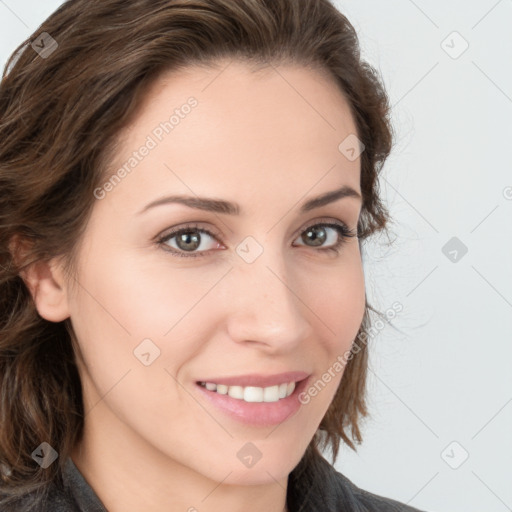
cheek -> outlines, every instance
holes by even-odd
[[[338,270],[319,274],[305,287],[308,306],[316,313],[314,321],[316,337],[314,343],[320,365],[316,380],[310,383],[304,395],[304,403],[310,411],[315,410],[314,418],[322,418],[335,395],[341,380],[349,357],[350,351],[362,322],[365,310],[365,284],[362,263],[357,250],[357,254],[350,254]]]
[[[129,381],[141,383],[127,394],[118,396],[123,402],[125,395],[144,404],[148,414],[153,410],[158,410],[161,405],[147,398],[153,396],[167,396],[170,400],[171,375],[181,376],[180,371],[201,349],[203,341],[211,336],[208,330],[220,313],[219,309],[213,310],[214,298],[209,293],[226,272],[226,267],[218,266],[209,271],[194,272],[186,268],[179,269],[123,255],[123,250],[108,256],[88,253],[87,266],[80,272],[78,292],[70,301],[72,324],[78,338],[85,362],[98,393],[102,395],[124,378],[118,389],[129,389]],[[102,261],[101,265],[93,265],[93,261]]]
[[[116,257],[101,265],[92,265],[90,259],[87,267],[80,275],[78,293],[73,296],[71,311],[72,324],[79,341],[86,367],[81,370],[86,399],[85,410],[93,412],[91,418],[109,414],[106,410],[113,411],[124,424],[132,426],[147,439],[169,440],[178,438],[183,431],[193,431],[194,418],[201,413],[196,402],[180,389],[173,377],[194,355],[198,348],[191,343],[193,335],[197,336],[197,319],[194,314],[204,315],[200,300],[212,286],[208,279],[190,284],[186,271],[161,275],[149,266],[137,265],[128,258]],[[176,423],[176,416],[182,419]]]
[[[313,273],[308,272],[306,280],[302,280],[302,296],[305,303],[315,314],[315,332],[324,334],[321,338],[329,340],[329,349],[332,357],[334,352],[348,348],[353,341],[361,324],[365,309],[365,282],[362,264],[358,250],[352,250],[344,255],[338,267],[330,269],[320,269]]]
[[[166,335],[170,336],[182,321],[189,322],[191,318],[196,322],[199,310],[203,311],[197,307],[226,271],[226,268],[216,267],[212,270],[193,270],[189,268],[180,268],[176,264],[164,265],[161,255],[158,259],[125,256],[120,252],[107,258],[92,257],[80,277],[82,289],[74,307],[80,317],[94,318],[100,326],[111,331],[116,330],[122,336],[129,336],[134,340],[153,336],[160,338]],[[91,264],[90,261],[100,261],[98,265]]]

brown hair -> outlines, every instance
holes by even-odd
[[[20,272],[35,262],[62,256],[71,276],[77,246],[95,202],[93,191],[102,183],[120,131],[134,115],[148,89],[163,72],[201,63],[213,66],[218,58],[240,59],[257,65],[291,63],[319,68],[333,77],[349,102],[364,150],[361,155],[361,187],[363,203],[358,226],[359,244],[370,235],[385,228],[390,216],[379,197],[378,174],[393,145],[387,95],[376,71],[361,59],[357,34],[347,19],[327,0],[68,0],[16,49],[6,65],[0,87],[0,474],[11,495],[27,493],[60,478],[63,464],[82,434],[84,416],[80,380],[75,361],[77,354],[70,321],[50,322],[40,317]],[[318,431],[305,454],[319,455],[319,446],[331,446],[334,462],[341,439],[355,451],[352,439],[360,443],[362,439],[358,423],[368,413],[365,402],[367,345],[365,341],[350,355],[338,392],[319,426],[325,435],[322,442]],[[30,455],[45,440],[60,454],[56,462],[46,469],[39,468]],[[357,339],[361,339],[370,328],[369,309],[376,311],[367,303]],[[53,49],[45,32],[58,42]],[[47,48],[48,55],[38,54],[36,48]],[[30,45],[46,37],[46,44]]]

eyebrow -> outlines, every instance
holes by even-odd
[[[152,208],[162,205],[175,203],[182,204],[189,207],[220,214],[236,215],[240,215],[242,210],[239,204],[223,200],[201,197],[197,197],[178,195],[171,195],[156,200],[146,205],[138,214],[141,214]],[[361,195],[354,188],[347,186],[343,186],[342,188],[328,192],[313,198],[304,203],[300,209],[301,214],[323,206],[344,198],[350,197],[358,199],[362,201]]]

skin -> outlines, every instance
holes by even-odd
[[[364,314],[364,279],[358,238],[346,238],[338,252],[324,252],[301,237],[308,227],[320,222],[342,222],[355,231],[362,206],[359,198],[347,197],[303,214],[299,207],[308,199],[347,185],[360,192],[360,160],[349,161],[337,148],[356,129],[349,107],[337,85],[321,72],[296,65],[281,65],[255,71],[243,62],[219,61],[215,67],[192,67],[162,76],[148,92],[142,107],[123,134],[109,177],[145,142],[149,133],[192,95],[199,103],[116,187],[96,202],[78,252],[78,270],[74,279],[66,277],[59,258],[34,265],[25,276],[41,316],[56,323],[70,317],[84,360],[78,365],[84,389],[85,433],[71,458],[110,512],[161,511],[284,511],[288,476],[301,458],[331,402],[342,376],[342,370],[306,405],[277,427],[244,426],[203,399],[194,382],[208,376],[229,376],[252,373],[267,375],[292,370],[306,370],[316,382],[353,343]],[[169,194],[197,195],[238,202],[244,213],[240,216],[211,213],[172,203],[137,214],[148,203]],[[165,247],[179,250],[176,238],[160,246],[154,238],[192,221],[215,235],[200,234],[202,257],[174,257]],[[160,355],[147,367],[134,356],[133,350],[147,337],[160,349]],[[264,249],[251,265],[239,256],[235,248],[249,235]],[[263,456],[249,469],[236,456],[248,441],[256,445]],[[329,238],[322,247],[333,245],[339,236],[333,228],[325,228]]]

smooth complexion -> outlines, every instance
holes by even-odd
[[[300,207],[310,199],[346,186],[360,193],[360,160],[349,161],[337,148],[356,128],[348,105],[335,82],[316,70],[284,64],[255,71],[243,62],[220,61],[211,67],[192,67],[161,77],[148,92],[142,107],[125,131],[111,169],[113,174],[172,111],[193,96],[199,103],[104,199],[97,200],[79,247],[77,279],[66,279],[58,259],[36,265],[26,276],[40,315],[53,322],[71,318],[84,361],[78,365],[84,389],[85,425],[84,438],[74,451],[73,460],[110,512],[168,511],[284,511],[288,476],[301,458],[331,402],[342,376],[341,371],[320,393],[283,422],[268,426],[240,422],[206,399],[196,383],[215,376],[228,377],[250,374],[266,376],[289,371],[305,371],[313,383],[352,345],[364,314],[364,280],[358,238],[344,238],[331,227],[318,228],[327,239],[318,246],[307,236],[309,226],[336,222],[355,232],[361,209],[361,199],[348,196],[301,214]],[[174,194],[237,202],[240,214],[213,213],[170,202],[145,209],[149,203]],[[157,243],[169,231],[191,225],[213,233],[193,232],[198,247],[187,253],[175,238]],[[161,353],[149,366],[142,364],[133,353],[143,339],[151,339]],[[261,453],[261,459],[249,469],[236,454],[250,441]],[[262,253],[250,264],[236,250],[247,237],[253,237],[248,251],[262,249]],[[342,238],[338,252],[328,249]]]

